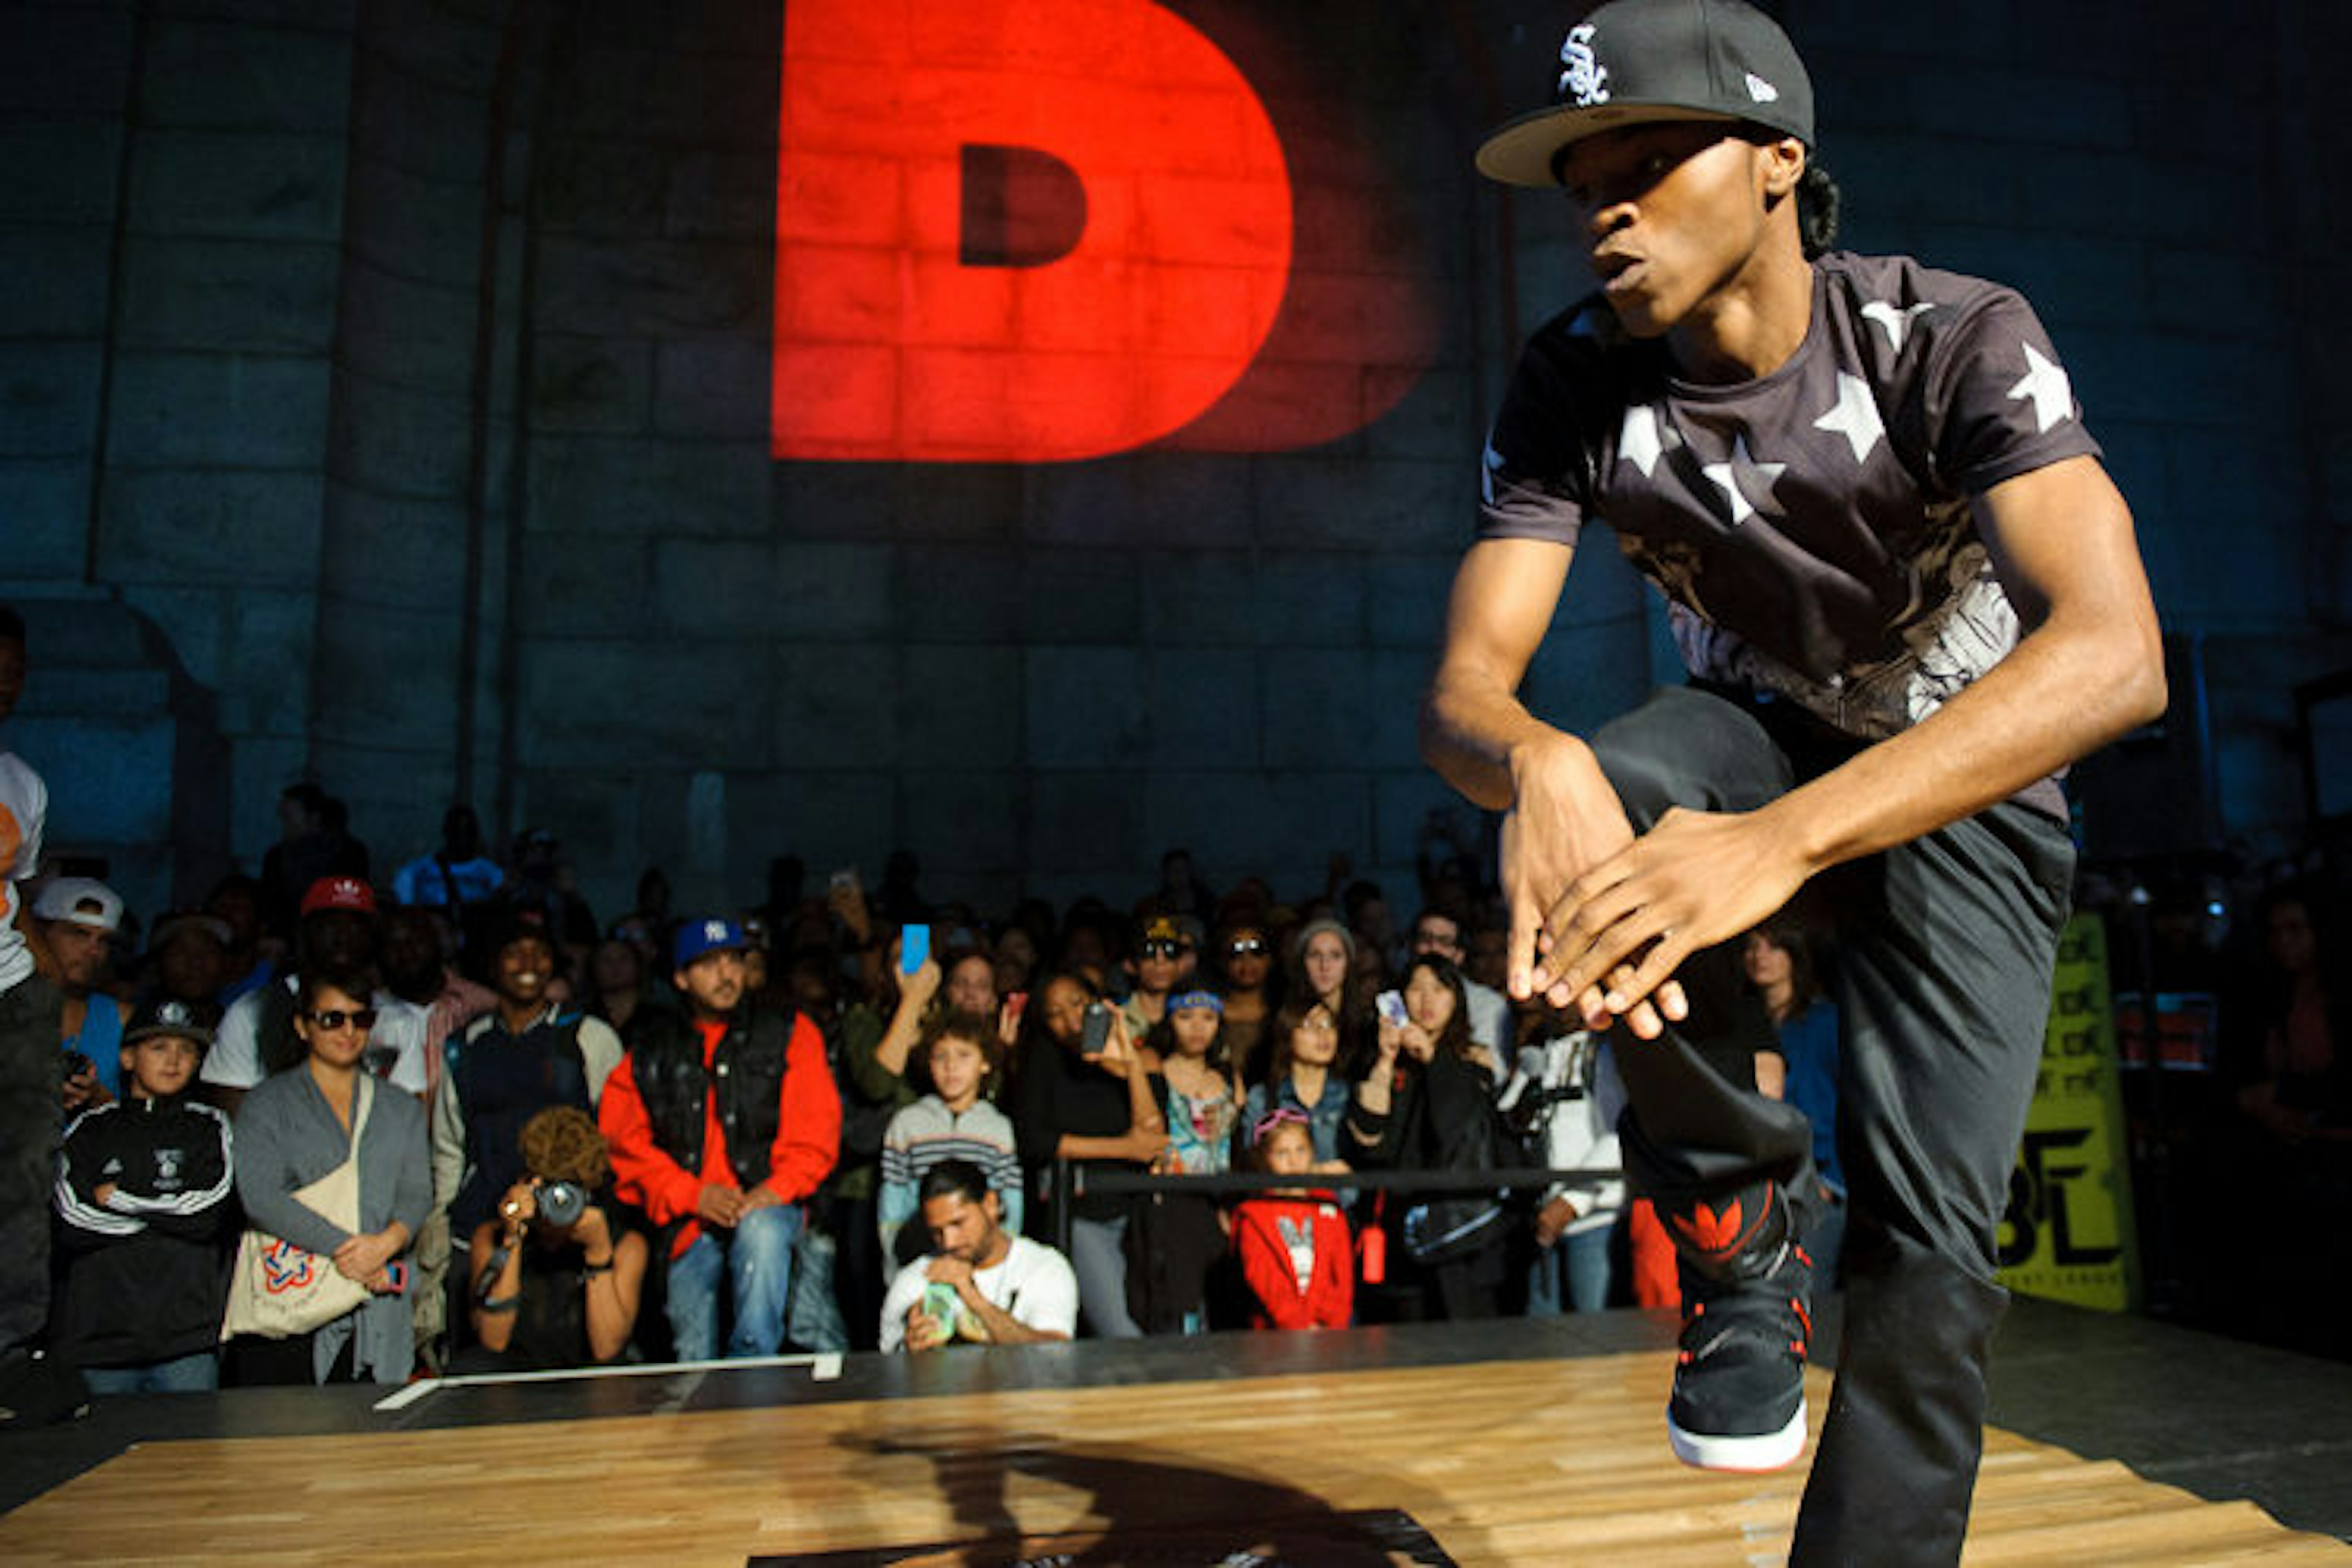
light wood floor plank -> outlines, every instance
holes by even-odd
[[[15,1565],[361,1562],[391,1549],[402,1563],[463,1568],[647,1563],[665,1568],[740,1568],[749,1556],[1093,1530],[1111,1521],[1130,1530],[1313,1510],[1404,1510],[1463,1563],[1588,1564],[1780,1563],[1803,1486],[1803,1466],[1768,1478],[1697,1474],[1675,1464],[1664,1447],[1662,1358],[1650,1354],[870,1402],[302,1438],[257,1438],[146,1444],[0,1519],[0,1560]],[[2352,1547],[2288,1531],[2249,1504],[2208,1504],[2126,1469],[1990,1432],[1968,1562],[1972,1567],[2352,1561]],[[1815,1373],[1808,1389],[1816,1415],[1827,1405],[1828,1380]]]

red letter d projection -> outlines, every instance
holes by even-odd
[[[786,8],[778,187],[772,449],[780,459],[1050,462],[1116,453],[1157,440],[1198,417],[1242,377],[1276,318],[1291,261],[1292,196],[1276,132],[1257,97],[1230,60],[1195,29],[1148,0],[792,0]]]

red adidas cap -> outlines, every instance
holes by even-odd
[[[376,900],[372,888],[365,880],[347,876],[320,878],[311,885],[301,900],[299,911],[303,917],[324,910],[342,910],[372,915],[376,912]]]

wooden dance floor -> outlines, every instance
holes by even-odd
[[[964,1563],[1762,1564],[1784,1561],[1804,1468],[1760,1478],[1696,1474],[1667,1456],[1661,1424],[1673,1324],[1654,1314],[1613,1313],[1559,1321],[961,1352],[917,1360],[866,1356],[401,1391],[259,1391],[114,1402],[71,1426],[1,1436],[0,1563],[660,1563],[667,1568]],[[1982,1564],[2352,1563],[2340,1534],[2352,1525],[2352,1367],[2280,1355],[2146,1323],[2021,1301],[1996,1350],[1997,1402],[1966,1561]],[[1817,1370],[1810,1391],[1817,1426],[1830,1380]]]

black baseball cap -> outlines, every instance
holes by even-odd
[[[163,998],[142,1005],[134,1013],[122,1037],[122,1045],[131,1046],[159,1036],[174,1036],[193,1041],[200,1050],[208,1049],[214,1042],[215,1031],[195,1005],[176,998]]]
[[[1814,145],[1813,95],[1803,64],[1777,22],[1741,0],[1611,0],[1587,12],[1569,31],[1560,47],[1556,106],[1517,118],[1491,135],[1477,152],[1476,167],[1488,177],[1512,185],[1557,186],[1556,161],[1563,148],[1596,132],[1641,122],[1713,120],[1751,122]]]

